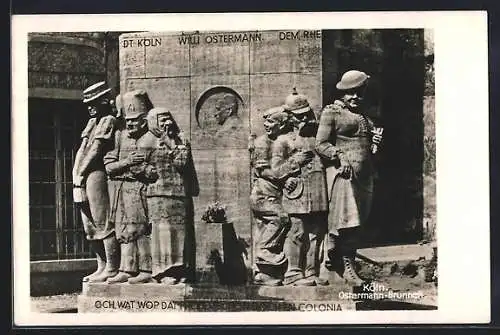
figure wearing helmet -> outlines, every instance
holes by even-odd
[[[283,187],[283,207],[289,215],[291,222],[291,226],[285,241],[284,250],[288,260],[288,264],[284,279],[284,284],[296,286],[300,285],[309,286],[329,284],[326,280],[320,278],[320,266],[322,262],[320,249],[327,227],[327,216],[328,204],[325,173],[320,157],[314,152],[317,123],[315,115],[309,104],[307,97],[299,93],[295,91],[285,99],[285,107],[290,115],[293,126],[293,131],[279,136],[275,141],[272,147],[271,167],[274,173],[280,180],[284,180]]]
[[[80,210],[86,237],[90,243],[91,249],[95,252],[97,260],[97,271],[83,278],[83,282],[104,282],[108,277],[116,275],[118,269],[119,253],[118,243],[115,238],[114,226],[108,222],[109,209],[109,200],[106,171],[104,167],[103,158],[106,152],[112,147],[114,134],[116,126],[116,119],[113,115],[110,103],[109,89],[105,82],[99,82],[89,87],[83,91],[83,101],[89,112],[90,118],[81,135],[82,142],[76,154],[73,170],[74,202]]]
[[[282,205],[282,180],[275,177],[271,168],[271,150],[273,143],[280,134],[288,133],[291,129],[288,114],[283,106],[269,108],[264,114],[264,126],[266,133],[254,139],[250,147],[251,159],[251,165],[253,169],[253,185],[250,197],[250,202],[255,221],[255,272],[254,283],[261,285],[272,286],[282,285],[287,258],[283,251],[283,247],[286,235],[290,227],[289,217]]]
[[[363,281],[356,272],[354,266],[354,261],[359,240],[359,227],[363,225],[368,217],[371,206],[373,189],[374,167],[371,148],[373,142],[380,143],[381,137],[372,135],[373,123],[363,112],[363,100],[370,76],[363,72],[355,70],[345,72],[336,86],[343,96],[324,108],[321,114],[318,131],[316,137],[316,151],[324,160],[326,166],[329,198],[329,232],[327,240],[328,267],[336,272],[352,285],[361,285]]]
[[[117,103],[125,119],[126,128],[116,132],[114,148],[106,154],[104,161],[109,177],[110,199],[111,207],[110,220],[115,226],[116,237],[120,244],[121,254],[121,261],[118,275],[107,279],[107,283],[115,283],[128,282],[132,284],[151,282],[151,261],[150,230],[149,221],[147,215],[146,200],[145,196],[147,184],[154,175],[152,167],[147,164],[146,151],[141,149],[147,130],[146,114],[153,106],[146,92],[141,90],[135,90],[117,97]]]

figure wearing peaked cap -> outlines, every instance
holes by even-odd
[[[109,151],[104,158],[105,166],[109,176],[109,183],[111,208],[109,220],[115,227],[116,237],[120,244],[121,254],[121,261],[118,275],[107,279],[107,283],[113,283],[128,282],[132,284],[151,282],[151,259],[150,230],[146,205],[146,186],[154,176],[152,167],[147,164],[147,152],[142,149],[146,146],[142,143],[146,140],[147,126],[146,115],[152,105],[146,92],[142,90],[135,90],[119,96],[117,100],[117,105],[124,114],[126,129],[116,131],[113,150]]]
[[[112,148],[115,129],[116,119],[112,114],[109,98],[110,91],[105,82],[99,82],[83,91],[83,101],[87,106],[90,118],[81,135],[82,142],[77,152],[73,169],[74,199],[81,212],[85,232],[93,250],[96,254],[98,266],[94,273],[85,277],[82,281],[101,282],[116,274],[118,269],[119,253],[118,244],[115,238],[113,225],[108,222],[109,210],[109,198],[106,172],[104,167],[103,158],[106,152]]]
[[[325,171],[320,158],[314,150],[316,131],[316,124],[315,115],[310,106],[307,98],[295,91],[285,99],[285,106],[291,117],[294,128],[292,132],[278,136],[273,145],[272,150],[271,167],[275,175],[279,178],[285,180],[283,187],[283,207],[289,215],[291,222],[291,226],[284,244],[285,253],[288,259],[288,266],[284,280],[284,285],[324,285],[328,282],[319,278],[321,259],[320,247],[326,231],[328,202],[326,191]]]
[[[363,112],[363,99],[368,80],[370,76],[363,72],[355,70],[346,72],[336,86],[342,92],[342,98],[327,106],[323,109],[316,138],[316,150],[324,160],[326,165],[329,197],[329,232],[327,242],[327,252],[331,269],[340,275],[349,283],[356,286],[361,285],[363,281],[356,272],[354,266],[354,260],[359,237],[359,227],[363,225],[369,214],[372,200],[374,168],[371,149],[373,123]]]

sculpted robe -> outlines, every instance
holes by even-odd
[[[184,278],[190,281],[194,279],[195,271],[195,242],[193,196],[198,196],[199,188],[191,151],[190,143],[180,134],[176,135],[174,139],[166,141],[165,136],[158,128],[157,119],[157,112],[154,108],[148,116],[148,126],[150,130],[146,135],[148,139],[148,163],[155,168],[156,180],[148,184],[146,195],[149,220],[152,226],[152,276],[159,278],[165,276],[180,279]]]

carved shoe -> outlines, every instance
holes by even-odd
[[[118,271],[114,271],[106,269],[103,271],[98,275],[90,279],[89,278],[89,282],[106,282],[108,278],[110,278],[116,276],[118,273]]]
[[[290,284],[292,286],[316,286],[315,276],[311,276],[309,277],[300,279]]]
[[[94,279],[94,278],[99,276],[104,270],[105,266],[103,265],[98,265],[98,267],[96,271],[91,274],[90,274],[86,276],[81,280],[84,282],[88,282]]]
[[[356,271],[354,267],[354,261],[350,257],[344,256],[342,258],[344,266],[343,279],[349,284],[355,286],[362,286],[365,281],[361,278],[359,276]]]
[[[177,279],[173,277],[165,277],[161,279],[161,283],[167,285],[173,285],[177,283]]]
[[[315,284],[319,286],[328,286],[329,284],[329,283],[328,279],[317,276],[313,279],[315,280]]]
[[[287,271],[284,276],[283,285],[287,286],[291,286],[296,282],[302,279],[304,279],[304,276],[302,272],[300,271]]]
[[[129,284],[136,284],[147,283],[151,283],[155,282],[152,277],[151,273],[141,271],[137,276],[129,278],[128,281]]]
[[[112,277],[107,279],[107,283],[111,284],[118,283],[122,283],[127,282],[130,277],[131,279],[132,275],[129,273],[120,271],[116,276]]]
[[[283,281],[281,279],[272,277],[272,276],[262,273],[257,273],[254,278],[254,284],[258,285],[269,286],[279,286],[283,285]]]

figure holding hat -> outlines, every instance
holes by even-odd
[[[146,114],[153,107],[146,92],[142,90],[134,90],[117,97],[117,104],[124,116],[126,129],[116,131],[113,150],[109,151],[104,158],[105,166],[109,176],[111,210],[109,221],[115,225],[116,237],[120,244],[121,254],[121,259],[119,271],[115,276],[107,279],[107,283],[115,283],[128,282],[132,284],[151,282],[151,253],[150,228],[147,214],[146,201],[145,197],[147,184],[154,178],[154,169],[146,163],[148,153],[141,149],[146,138],[147,128]]]
[[[149,132],[145,135],[147,139],[145,143],[149,151],[148,156],[148,161],[154,168],[156,179],[148,184],[146,195],[149,218],[152,228],[151,238],[152,254],[152,275],[155,280],[164,284],[170,285],[182,282],[192,282],[195,278],[195,255],[194,208],[192,197],[200,194],[189,141],[185,138],[171,112],[165,108],[157,107],[149,111],[147,118]]]
[[[363,112],[363,98],[370,76],[363,72],[355,70],[346,72],[336,86],[343,96],[323,109],[316,138],[316,149],[327,165],[327,174],[329,198],[329,232],[327,242],[327,250],[329,267],[340,275],[349,283],[356,286],[362,285],[363,281],[356,272],[354,266],[354,261],[359,240],[359,227],[363,225],[369,214],[371,205],[373,188],[374,166],[372,159],[371,145],[380,143],[381,138],[372,134],[373,122]]]
[[[271,151],[273,143],[279,135],[292,131],[288,113],[283,106],[271,108],[264,113],[264,126],[266,133],[254,139],[250,149],[251,157],[251,165],[253,169],[253,185],[250,197],[250,202],[255,221],[255,272],[254,283],[269,286],[278,286],[283,284],[283,274],[286,269],[287,258],[283,250],[285,239],[290,226],[290,220],[282,205],[283,188],[283,181],[275,177],[271,168]]]
[[[107,177],[103,161],[104,154],[112,148],[116,119],[112,114],[109,94],[110,90],[104,82],[99,82],[85,89],[83,93],[83,103],[87,106],[90,118],[81,135],[82,141],[76,155],[73,170],[74,201],[80,209],[86,237],[90,242],[91,249],[95,252],[97,260],[97,271],[83,278],[83,282],[103,282],[109,277],[116,275],[118,269],[119,249],[114,233],[114,226],[108,221],[109,209],[109,199],[107,183]]]
[[[284,285],[303,285],[307,286],[322,285],[328,285],[327,281],[320,277],[321,254],[320,250],[327,227],[327,216],[328,204],[325,173],[321,160],[314,150],[317,125],[315,115],[306,97],[295,91],[285,99],[285,108],[289,112],[293,126],[293,131],[279,136],[273,143],[272,150],[271,167],[275,176],[285,181],[283,187],[283,207],[289,215],[291,222],[291,226],[284,244],[284,250],[288,260],[288,266],[284,278]]]

